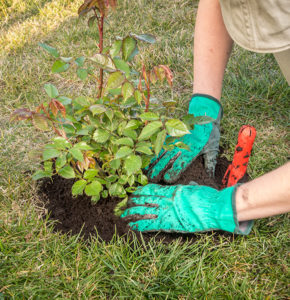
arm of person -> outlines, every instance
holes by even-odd
[[[289,212],[290,210],[290,161],[284,165],[264,175],[238,187],[236,194],[236,203],[237,217],[239,221],[251,220],[268,217]]]
[[[193,94],[206,94],[216,98],[216,99],[220,100],[222,89],[222,83],[226,66],[232,49],[233,41],[228,33],[224,23],[219,2],[219,0],[200,0],[197,13],[194,37],[194,85]]]

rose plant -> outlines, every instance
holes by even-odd
[[[57,174],[67,179],[75,179],[72,189],[72,194],[76,196],[84,193],[91,197],[92,201],[96,202],[101,198],[113,197],[126,198],[128,193],[134,192],[137,186],[147,184],[147,178],[143,170],[149,165],[151,160],[162,151],[170,150],[174,147],[186,148],[185,144],[173,140],[188,133],[195,123],[203,121],[191,115],[187,115],[180,120],[171,117],[175,110],[176,102],[172,100],[155,103],[150,103],[152,88],[152,84],[166,80],[172,88],[173,76],[169,68],[163,64],[147,70],[143,63],[139,73],[135,69],[133,59],[139,53],[138,42],[156,43],[155,37],[149,34],[129,34],[123,38],[119,37],[110,45],[104,48],[104,21],[111,10],[116,8],[116,0],[85,0],[83,4],[79,9],[79,15],[84,15],[92,13],[88,21],[89,26],[97,25],[99,36],[98,53],[88,58],[82,56],[74,58],[62,57],[57,49],[43,43],[38,44],[55,59],[52,68],[53,73],[65,72],[70,68],[76,71],[77,77],[84,81],[89,77],[97,83],[96,94],[93,98],[81,95],[73,99],[61,94],[55,86],[49,83],[43,86],[49,100],[37,106],[35,110],[21,108],[14,111],[12,115],[13,120],[30,120],[36,128],[46,131],[51,129],[56,135],[49,143],[45,145],[42,153],[43,167],[34,173],[33,179],[37,180]]]

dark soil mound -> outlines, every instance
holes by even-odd
[[[71,188],[74,181],[55,176],[52,180],[44,180],[39,183],[39,195],[44,202],[45,206],[48,210],[50,219],[57,221],[55,225],[55,230],[65,233],[77,234],[81,233],[84,238],[88,239],[92,236],[97,236],[105,241],[110,241],[115,234],[122,236],[128,233],[129,229],[126,223],[114,215],[113,210],[115,206],[121,199],[102,199],[95,205],[92,204],[89,197],[85,196],[72,197]],[[199,157],[186,171],[176,184],[187,184],[191,181],[197,182],[198,184],[210,186],[217,189],[221,189],[221,181],[229,163],[225,158],[219,158],[217,163],[216,170],[215,179],[210,178],[205,171],[202,157]],[[157,239],[164,239],[164,242],[169,242],[177,238],[194,238],[195,234],[179,234],[159,233]],[[145,241],[157,235],[152,233],[147,233],[142,235]],[[243,181],[247,181],[248,177],[246,175]]]

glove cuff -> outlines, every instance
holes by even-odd
[[[215,98],[209,95],[205,94],[193,94],[193,95],[190,101],[189,108],[189,114],[193,114],[195,116],[208,116],[213,118],[217,120],[221,119],[223,114],[223,110],[221,105],[219,101]]]

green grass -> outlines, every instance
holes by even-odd
[[[96,33],[87,27],[84,20],[78,20],[76,12],[81,1],[63,0],[16,0],[0,0],[0,116],[0,163],[1,167],[0,186],[0,296],[15,299],[167,299],[286,299],[289,295],[287,288],[289,272],[289,217],[284,215],[257,221],[251,234],[246,237],[229,238],[200,234],[194,244],[181,244],[177,241],[168,246],[152,242],[146,249],[133,240],[132,244],[117,238],[107,245],[94,241],[89,246],[78,237],[70,237],[53,233],[51,222],[41,217],[46,213],[37,196],[35,185],[26,171],[35,169],[39,162],[29,155],[30,151],[41,146],[48,138],[24,123],[9,123],[9,115],[17,107],[33,107],[45,99],[43,84],[49,82],[55,83],[63,94],[76,95],[81,93],[94,96],[95,92],[94,86],[88,82],[75,81],[73,75],[54,76],[50,71],[52,60],[37,46],[37,42],[46,42],[61,50],[63,56],[89,55],[95,52]],[[235,47],[227,69],[222,101],[224,109],[222,144],[227,150],[225,156],[231,160],[239,129],[242,124],[251,124],[257,128],[257,136],[249,168],[250,177],[255,178],[285,163],[289,154],[289,143],[287,139],[287,123],[289,119],[289,103],[290,91],[272,55],[254,54]],[[192,43],[197,2],[186,0],[173,1],[165,0],[122,0],[120,4],[120,10],[107,21],[107,35],[125,35],[129,32],[141,33],[146,32],[156,35],[159,41],[155,46],[143,47],[141,57],[148,65],[169,64],[175,75],[174,96],[185,110],[192,92]],[[159,97],[171,97],[167,88],[156,91]]]

